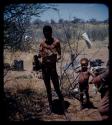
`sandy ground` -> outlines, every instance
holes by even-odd
[[[80,103],[77,99],[66,96],[65,97],[65,102],[66,100],[69,104],[68,108],[67,106],[67,113],[66,111],[65,115],[61,115],[54,113],[53,113],[49,115],[47,114],[46,110],[48,107],[48,103],[46,95],[46,91],[45,86],[43,80],[38,77],[39,73],[38,75],[33,72],[32,71],[32,63],[33,55],[36,53],[20,53],[18,57],[21,58],[24,62],[24,67],[25,71],[9,71],[5,77],[4,78],[4,89],[6,90],[8,89],[11,93],[16,94],[17,94],[18,90],[22,90],[27,89],[29,88],[38,93],[38,95],[44,96],[41,99],[44,104],[44,107],[42,108],[41,115],[43,121],[97,121],[101,120],[101,117],[99,113],[97,108],[100,100],[100,93],[96,93],[96,95],[93,90],[93,85],[90,85],[89,93],[90,95],[90,99],[93,104],[96,108],[86,108],[82,110],[80,110]],[[104,61],[104,65],[106,65],[108,58],[108,49],[105,47],[101,48],[98,49],[100,50],[93,48],[95,49],[86,49],[85,51],[85,55],[83,55],[79,56],[77,60],[85,56],[86,57],[90,59],[97,58],[99,58],[103,60]],[[66,64],[68,59],[68,64],[69,62],[68,58],[69,56],[68,52],[67,54],[66,52],[62,65]],[[57,63],[58,74],[60,75],[60,68],[61,62]],[[12,117],[12,120],[18,120],[22,121],[21,120],[20,116],[19,118],[15,117],[14,119]],[[69,78],[71,74],[69,72],[70,70],[67,71]],[[56,95],[52,98],[57,99]],[[18,58],[13,56],[12,61],[14,58]],[[6,58],[5,62],[8,62]],[[52,88],[53,90],[53,85]]]

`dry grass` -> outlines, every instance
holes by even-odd
[[[4,78],[5,83],[4,88],[13,90],[13,92],[18,93],[16,92],[22,91],[31,90],[35,92],[38,92],[38,94],[42,94],[43,96],[47,93],[43,92],[45,91],[44,87],[45,89],[43,81],[39,82],[37,78],[34,78],[32,74],[29,74],[25,72],[26,73],[19,72],[18,74],[16,71],[12,72],[14,71],[10,72],[11,73],[7,75],[7,78]]]
[[[46,95],[46,91],[44,83],[42,79],[38,79],[32,72],[32,65],[33,55],[37,53],[31,53],[19,52],[12,53],[8,51],[6,52],[5,50],[4,57],[4,62],[11,63],[15,59],[22,59],[24,62],[24,67],[25,71],[9,71],[5,77],[4,78],[4,89],[7,94],[6,95],[8,94],[7,98],[14,99],[15,101],[14,103],[10,99],[9,104],[10,100],[13,108],[14,104],[17,103],[18,107],[16,107],[16,111],[12,111],[12,109],[9,109],[11,114],[10,119],[14,121],[15,120],[21,121],[22,120],[28,119],[28,116],[26,119],[26,115],[30,114],[30,118],[33,117],[37,118],[38,114],[38,112],[36,115],[36,111],[40,108],[36,108],[37,105],[43,104],[44,105],[39,107],[41,107],[41,115],[43,121],[64,121],[68,120],[65,117],[65,116],[53,114],[49,116],[46,112],[46,107],[48,107],[48,103]],[[68,114],[71,119],[71,121],[82,121],[89,120],[87,121],[95,120],[99,120],[101,119],[99,113],[97,109],[86,109],[82,111],[80,111],[80,105],[79,101],[74,98],[70,100],[68,97],[64,99],[70,101],[70,105],[68,109]],[[87,46],[84,52],[86,57],[88,58],[92,57],[93,58],[99,58],[103,60],[106,63],[108,59],[108,51],[107,46],[105,46],[97,41],[92,48],[93,49],[88,49]],[[65,51],[62,52],[63,57],[62,64],[62,68],[61,66],[61,62],[57,64],[57,68],[59,76],[60,74],[60,67],[61,67],[63,71],[63,68],[66,63],[70,64],[70,59],[69,48],[67,44],[66,47],[62,45],[62,47],[65,47]],[[100,95],[96,94],[95,96],[93,93],[92,87],[90,84],[90,96],[92,96],[91,100],[94,104],[97,107],[100,100]],[[66,92],[68,87],[70,84],[65,74],[63,81],[63,87],[62,91],[63,93],[65,88]],[[73,74],[72,70],[69,69],[67,72],[68,76],[72,82],[75,77],[77,77]],[[78,50],[80,50],[85,46],[85,42],[83,41],[79,41],[78,43],[79,47]],[[80,55],[77,59],[77,60],[83,57],[84,57],[84,55]],[[71,45],[73,49],[74,47],[73,42]],[[96,52],[97,52],[93,57],[91,56]],[[96,51],[99,49],[99,52]],[[99,46],[96,45],[99,44]],[[18,108],[22,107],[21,108],[21,109]]]

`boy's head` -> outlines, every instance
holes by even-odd
[[[80,61],[80,62],[82,69],[87,70],[88,66],[88,64],[89,60],[86,58],[82,58]]]

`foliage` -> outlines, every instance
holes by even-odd
[[[46,10],[52,8],[48,5],[44,4],[11,4],[7,6],[6,6],[4,10],[4,47],[10,46],[11,48],[16,49],[21,49],[23,48],[24,36],[25,33],[28,26],[29,27],[30,25],[30,21],[32,16],[36,16],[39,17],[41,13],[42,13]]]

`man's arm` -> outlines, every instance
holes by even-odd
[[[109,79],[108,76],[109,78],[109,71],[108,68],[105,72],[93,78],[92,82],[95,84],[100,84],[100,83]]]
[[[90,84],[94,83],[93,82],[94,77],[95,79],[95,74],[93,72],[89,71],[89,74],[93,77],[91,81],[88,83]]]
[[[57,61],[58,60],[62,59],[61,58],[61,46],[59,41],[57,44],[57,46],[56,48],[58,55]]]
[[[94,79],[95,75],[93,72],[89,71],[89,73]]]
[[[38,58],[41,58],[42,54],[42,43],[40,43],[39,48],[38,54]]]

